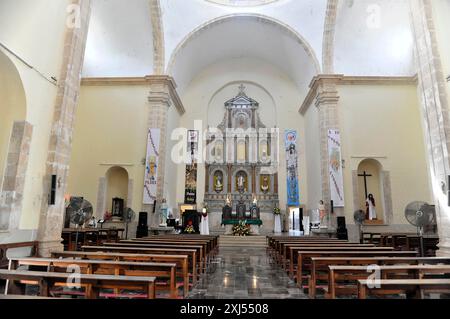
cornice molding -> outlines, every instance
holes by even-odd
[[[174,79],[172,77],[165,75],[149,75],[151,76],[139,77],[100,77],[84,78],[80,81],[82,86],[149,86],[156,86],[154,85],[166,86],[172,102],[178,111],[181,116],[185,113],[185,109],[176,89],[178,89]]]
[[[318,93],[320,87],[325,84],[344,85],[417,85],[418,81],[417,75],[413,76],[345,76],[341,74],[321,74],[314,77],[313,78],[309,86],[309,90],[299,110],[300,115],[304,115],[317,97],[319,92]]]

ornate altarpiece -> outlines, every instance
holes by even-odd
[[[222,122],[218,127],[220,134],[209,134],[207,143],[211,149],[206,165],[205,196],[205,201],[212,212],[221,212],[228,200],[234,213],[241,209],[240,205],[245,205],[248,213],[251,209],[256,198],[260,213],[272,213],[274,208],[279,206],[278,177],[276,169],[278,165],[276,154],[277,150],[271,150],[272,140],[278,139],[277,130],[268,128],[261,122],[259,115],[259,103],[245,94],[245,87],[241,84],[239,94],[225,103],[225,114]]]

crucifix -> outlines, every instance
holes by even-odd
[[[365,171],[364,170],[363,174],[358,174],[359,177],[363,177],[364,179],[365,194],[365,198],[368,198],[368,190],[367,179],[368,177],[372,177],[374,175],[369,174]]]

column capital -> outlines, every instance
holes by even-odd
[[[174,79],[170,76],[166,75],[153,75],[145,77],[145,82],[149,84],[150,86],[149,102],[162,103],[167,104],[168,108],[172,103],[175,107],[181,116],[185,113],[185,109],[179,96],[177,90],[177,86]]]

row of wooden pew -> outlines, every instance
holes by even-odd
[[[388,296],[404,294],[409,298],[424,297],[424,292],[450,293],[450,258],[426,257],[420,257],[417,250],[397,250],[393,247],[380,247],[373,244],[360,244],[334,239],[302,237],[268,236],[268,253],[275,262],[286,271],[289,276],[296,281],[299,288],[305,290],[311,298],[317,298],[321,292],[325,298],[350,297],[358,297],[362,299],[372,296]]]
[[[167,298],[174,299],[187,297],[189,291],[198,280],[198,276],[206,271],[217,253],[218,247],[218,236],[182,235],[167,235],[165,236],[151,236],[143,239],[123,240],[117,243],[105,243],[101,246],[83,246],[81,251],[53,252],[50,258],[39,258],[35,257],[21,258],[10,258],[8,270],[0,270],[0,279],[7,280],[5,292],[9,295],[23,295],[25,285],[39,286],[39,295],[43,297],[69,296],[73,298],[81,296],[89,299],[104,298]]]

